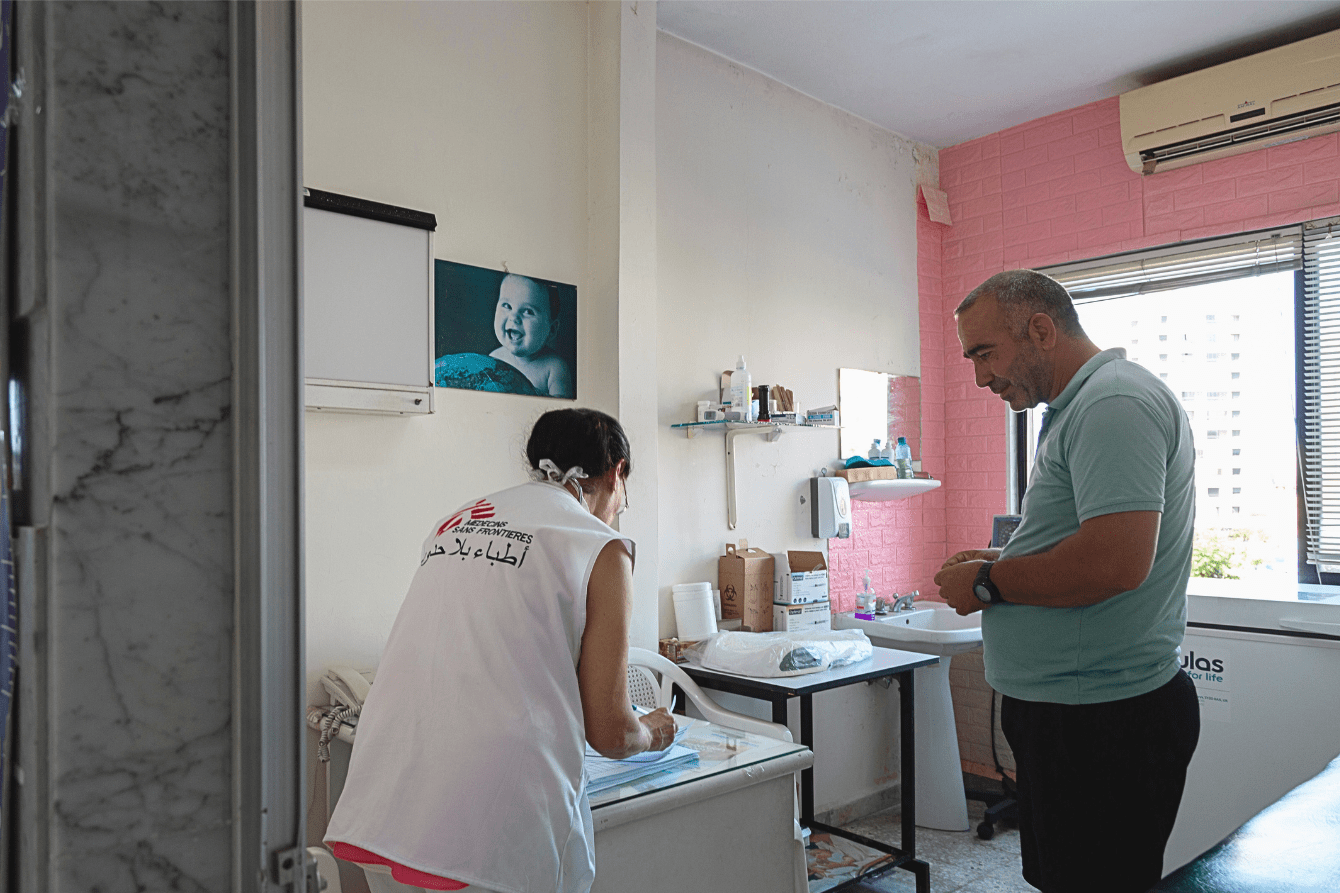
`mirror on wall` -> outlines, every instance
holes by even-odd
[[[843,461],[853,456],[866,457],[873,440],[877,438],[883,443],[896,443],[897,437],[902,436],[907,439],[913,459],[921,459],[920,381],[918,376],[887,374],[855,369],[839,368],[839,408],[841,420],[840,453]]]

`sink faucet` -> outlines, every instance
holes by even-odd
[[[913,592],[899,597],[893,601],[892,612],[895,613],[914,610],[913,606],[913,602],[916,596],[920,594],[918,590]]]

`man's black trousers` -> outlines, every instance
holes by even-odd
[[[1195,685],[1181,670],[1161,688],[1136,697],[1098,704],[1070,705],[1002,698],[1001,725],[1016,760],[1023,877],[1045,893],[1142,893],[1161,878],[1163,854],[1181,801],[1188,766],[1199,737],[1200,721]]]

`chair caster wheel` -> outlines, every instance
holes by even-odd
[[[980,839],[985,840],[991,840],[994,834],[994,825],[989,822],[981,822],[976,829]]]

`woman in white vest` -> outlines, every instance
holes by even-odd
[[[423,546],[418,569],[400,610],[359,721],[346,785],[325,834],[336,856],[386,871],[409,888],[486,890],[504,893],[587,893],[594,878],[593,831],[583,774],[584,742],[613,759],[670,746],[675,723],[665,709],[640,717],[632,711],[626,679],[634,543],[609,526],[626,505],[625,480],[632,467],[627,438],[615,418],[588,408],[548,411],[534,424],[526,449],[534,481],[472,501],[434,524]]]

